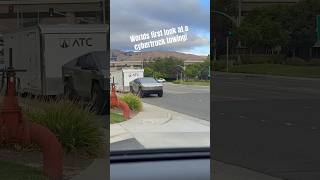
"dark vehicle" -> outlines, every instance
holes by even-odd
[[[82,98],[89,99],[91,103],[92,110],[100,114],[104,112],[107,108],[105,108],[108,101],[107,98],[107,94],[109,90],[108,75],[108,60],[106,51],[94,51],[81,56],[67,63],[62,66],[62,75],[64,82],[64,95],[70,98]]]
[[[143,78],[139,78],[129,83],[130,85],[130,92],[136,94],[137,94],[141,97],[152,94],[156,94],[160,97],[164,96],[163,95],[163,84],[157,81],[155,78],[151,77],[145,77]]]

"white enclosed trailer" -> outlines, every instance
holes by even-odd
[[[144,69],[121,69],[123,70],[111,71],[111,82],[114,80],[116,86],[116,90],[118,91],[127,92],[130,90],[129,85],[130,82],[138,78],[143,78],[144,76]]]
[[[4,44],[5,64],[9,65],[9,49],[12,48],[13,56],[12,54],[13,66],[17,69],[26,69],[26,72],[17,73],[18,85],[18,91],[22,93],[25,92],[31,93],[37,95],[58,95],[63,93],[62,65],[82,55],[92,51],[107,51],[107,33],[108,29],[107,25],[79,24],[77,25],[40,25],[33,27],[21,29],[15,32],[4,34]]]

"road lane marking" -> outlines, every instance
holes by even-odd
[[[313,130],[317,130],[319,128],[315,126],[312,126],[311,129]]]
[[[284,125],[288,126],[292,126],[295,125],[289,122],[285,122]]]

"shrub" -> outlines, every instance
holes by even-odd
[[[318,66],[320,66],[320,59],[311,59],[309,63],[309,65]]]
[[[214,61],[213,66],[213,70],[216,71],[222,71],[226,69],[227,65],[226,60],[217,60],[219,61]]]
[[[288,63],[285,63],[289,65],[300,66],[304,66],[309,64],[303,59],[298,57],[290,57],[292,58],[287,58],[286,62]]]
[[[273,56],[273,64],[285,64],[286,62],[286,56],[284,55],[276,55],[278,56]]]
[[[130,109],[134,111],[141,111],[142,109],[142,102],[140,98],[140,97],[137,96],[131,93],[127,93],[129,94],[126,94],[120,97],[121,99],[122,100],[127,103]]]
[[[53,132],[61,143],[64,150],[66,153],[73,152],[85,153],[88,155],[92,155],[96,156],[104,150],[105,146],[103,137],[104,135],[102,129],[103,126],[101,122],[95,114],[89,111],[89,108],[84,107],[74,101],[70,101],[66,99],[57,99],[55,100],[51,99],[47,100],[43,99],[30,99],[25,105],[23,109],[28,120],[45,126]]]
[[[241,63],[244,64],[281,64],[285,63],[285,57],[281,55],[242,55],[241,58]]]

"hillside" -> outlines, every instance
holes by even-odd
[[[202,61],[206,59],[206,56],[200,56],[191,54],[187,54],[178,52],[170,51],[157,51],[137,52],[126,52],[119,50],[111,50],[111,56],[112,54],[114,61],[116,56],[116,60],[121,61],[141,61],[142,59],[149,60],[160,57],[170,57],[170,56],[185,60],[192,61]]]

